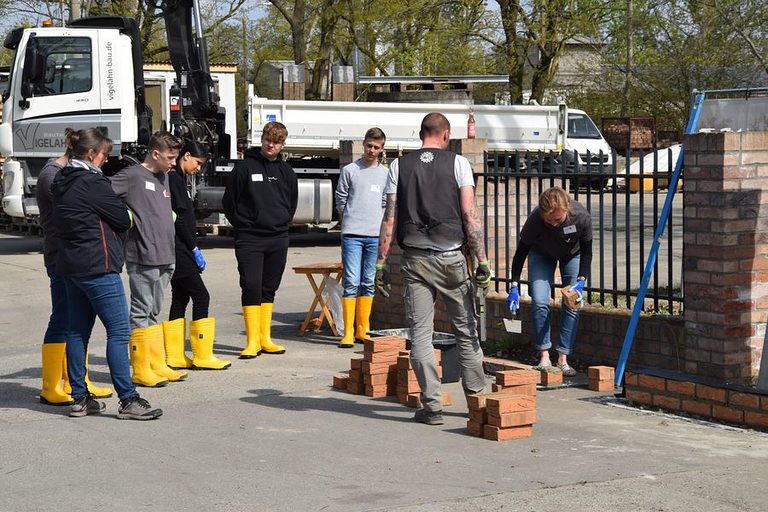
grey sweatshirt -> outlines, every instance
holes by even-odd
[[[381,163],[376,167],[368,168],[363,161],[360,159],[344,167],[341,171],[335,195],[337,209],[342,218],[342,224],[341,229],[342,235],[378,236],[383,215],[385,201],[384,190],[387,180],[388,171]]]
[[[125,245],[125,258],[127,262],[151,266],[175,264],[175,230],[172,212],[170,191],[167,186],[167,176],[163,173],[154,174],[141,164],[125,168],[111,178],[112,187],[117,196],[121,198],[133,214],[134,226],[129,230]]]

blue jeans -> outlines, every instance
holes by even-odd
[[[378,248],[378,237],[360,236],[353,236],[347,235],[342,237],[341,245],[342,249],[343,277],[343,297],[374,297],[375,266]]]
[[[131,379],[128,346],[131,331],[129,323],[128,305],[120,274],[108,273],[80,278],[66,278],[65,282],[69,309],[69,330],[66,347],[67,355],[67,366],[73,397],[81,397],[87,394],[85,379],[85,362],[88,344],[96,316],[100,319],[105,327],[107,336],[107,345],[106,354],[113,384],[120,401],[137,394]]]
[[[563,286],[575,285],[578,275],[580,256],[576,255],[567,262],[559,261],[538,251],[532,249],[528,256],[529,288],[533,303],[532,312],[532,319],[535,331],[535,348],[540,351],[548,350],[552,345],[550,337],[550,308],[549,304],[552,286],[554,285],[554,272],[558,262]],[[571,354],[577,328],[579,312],[569,309],[561,300],[562,312],[560,322],[558,352],[566,355]]]
[[[56,271],[55,265],[45,267],[50,281],[50,286],[51,304],[52,306],[47,328],[43,340],[44,343],[62,343],[66,342],[68,329],[68,315],[65,279],[60,275]]]

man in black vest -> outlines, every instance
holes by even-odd
[[[429,113],[422,121],[420,133],[422,148],[397,159],[390,166],[386,190],[386,207],[381,227],[376,282],[377,290],[387,297],[388,292],[384,283],[385,262],[394,236],[403,251],[401,262],[406,310],[411,336],[411,361],[420,386],[423,409],[417,410],[414,420],[431,425],[442,425],[442,394],[432,342],[435,298],[438,293],[442,296],[456,335],[463,387],[466,394],[481,393],[486,385],[482,364],[483,354],[477,336],[475,314],[474,289],[467,267],[464,251],[465,246],[479,263],[475,276],[475,283],[484,288],[490,284],[491,274],[485,251],[482,222],[475,207],[472,170],[467,159],[447,150],[450,136],[450,123],[442,113]]]

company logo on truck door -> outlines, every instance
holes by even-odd
[[[106,76],[107,96],[110,101],[114,100],[115,96],[114,71],[113,64],[113,47],[111,42],[107,42],[105,46],[106,52]]]
[[[24,150],[31,151],[36,149],[49,148],[59,149],[66,147],[63,133],[48,133],[44,132],[38,133],[40,130],[40,123],[30,123],[29,125],[17,128],[15,132],[16,137],[21,144]]]

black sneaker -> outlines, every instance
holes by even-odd
[[[436,412],[428,411],[425,409],[420,409],[415,412],[414,419],[415,421],[429,425],[440,425],[444,424],[443,419],[441,412]]]
[[[92,414],[98,414],[104,411],[106,407],[105,402],[100,402],[94,399],[89,395],[81,397],[75,398],[73,403],[72,403],[69,415],[71,417],[81,417]]]
[[[162,415],[162,410],[158,408],[156,409],[152,409],[148,401],[142,398],[137,394],[122,401],[121,402],[118,410],[117,419],[149,420],[156,419]]]

